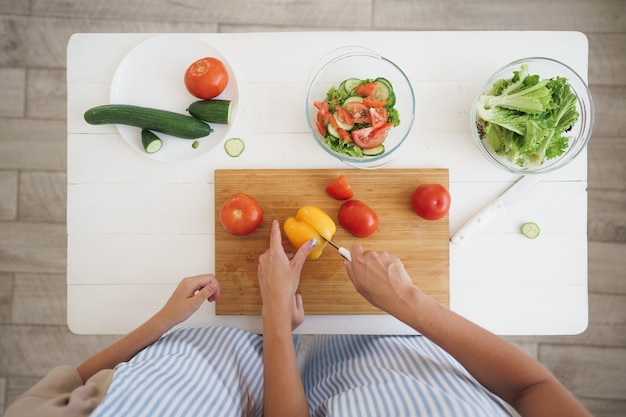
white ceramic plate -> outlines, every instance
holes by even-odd
[[[164,162],[181,162],[198,158],[210,152],[227,136],[236,118],[239,92],[236,79],[231,67],[221,53],[209,44],[199,39],[183,35],[160,35],[148,39],[135,47],[121,61],[112,80],[110,99],[111,104],[128,104],[167,110],[189,115],[186,110],[192,102],[199,100],[188,92],[184,83],[184,75],[189,65],[201,58],[211,56],[222,60],[229,73],[229,82],[225,90],[216,98],[231,100],[231,119],[229,125],[211,124],[214,131],[208,136],[197,139],[200,143],[196,150],[192,146],[194,140],[178,138],[156,132],[163,141],[163,148],[154,154],[146,153],[141,142],[141,130],[137,127],[117,125],[118,131],[131,147],[147,157]]]

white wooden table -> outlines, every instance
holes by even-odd
[[[473,97],[486,79],[503,64],[528,56],[546,56],[565,62],[587,79],[588,43],[583,34],[571,32],[318,32],[312,33],[184,34],[207,42],[219,50],[234,69],[239,87],[241,107],[229,135],[245,138],[246,150],[240,158],[229,158],[220,145],[203,158],[176,164],[154,161],[131,149],[114,126],[91,126],[82,119],[85,109],[108,103],[112,78],[121,60],[134,47],[155,34],[75,34],[69,42],[67,54],[68,100],[68,276],[68,326],[79,334],[109,334],[129,332],[160,308],[183,276],[214,272],[214,225],[213,174],[215,169],[270,168],[344,168],[343,164],[328,156],[311,138],[303,112],[307,76],[319,59],[332,48],[348,45],[367,46],[400,65],[411,81],[417,98],[416,118],[409,148],[392,167],[449,167],[452,204],[450,215],[451,234],[473,214],[509,187],[518,178],[491,165],[476,147],[469,131],[469,111]],[[450,294],[452,310],[501,335],[576,334],[586,329],[588,313],[587,270],[587,157],[585,152],[572,164],[547,176],[509,212],[496,218],[462,246],[450,244]],[[308,316],[298,333],[413,333],[390,316],[377,316]],[[186,324],[235,326],[257,332],[262,330],[259,316],[216,316],[214,306],[207,303]],[[519,232],[519,224],[535,220],[543,232],[535,241],[523,238]]]

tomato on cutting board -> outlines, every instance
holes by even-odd
[[[228,84],[229,78],[228,72],[225,66],[219,59],[211,57],[206,57],[198,60],[191,64],[186,71],[184,77],[184,82],[187,89],[190,93],[196,97],[207,100],[216,97],[222,93]]]
[[[343,203],[339,210],[338,217],[340,223],[342,227],[355,236],[361,238],[367,237],[374,233],[377,230],[379,222],[377,214],[368,206],[360,200],[350,200]]]
[[[427,220],[437,220],[443,217],[448,213],[451,202],[451,198],[447,189],[440,184],[422,184],[414,192],[411,199],[411,205],[416,214]]]
[[[254,197],[243,193],[237,193],[230,196],[223,204],[220,210],[220,221],[225,230],[229,233],[233,235],[241,236],[250,234],[256,230],[263,220],[263,212],[259,203]]]
[[[332,197],[337,200],[347,200],[353,197],[353,191],[348,181],[343,174],[332,181],[324,190]]]

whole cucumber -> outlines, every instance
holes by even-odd
[[[132,105],[118,104],[111,104],[94,107],[85,112],[84,117],[87,123],[95,125],[108,124],[118,124],[134,126],[143,129],[148,129],[181,138],[190,139],[194,139],[204,137],[210,134],[213,130],[208,124],[197,118],[169,111]]]

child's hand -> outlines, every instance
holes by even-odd
[[[162,319],[172,324],[172,327],[184,321],[197,311],[204,301],[212,302],[218,300],[220,296],[220,287],[219,283],[213,274],[204,274],[191,277],[184,278],[178,285],[162,309],[158,313]]]

